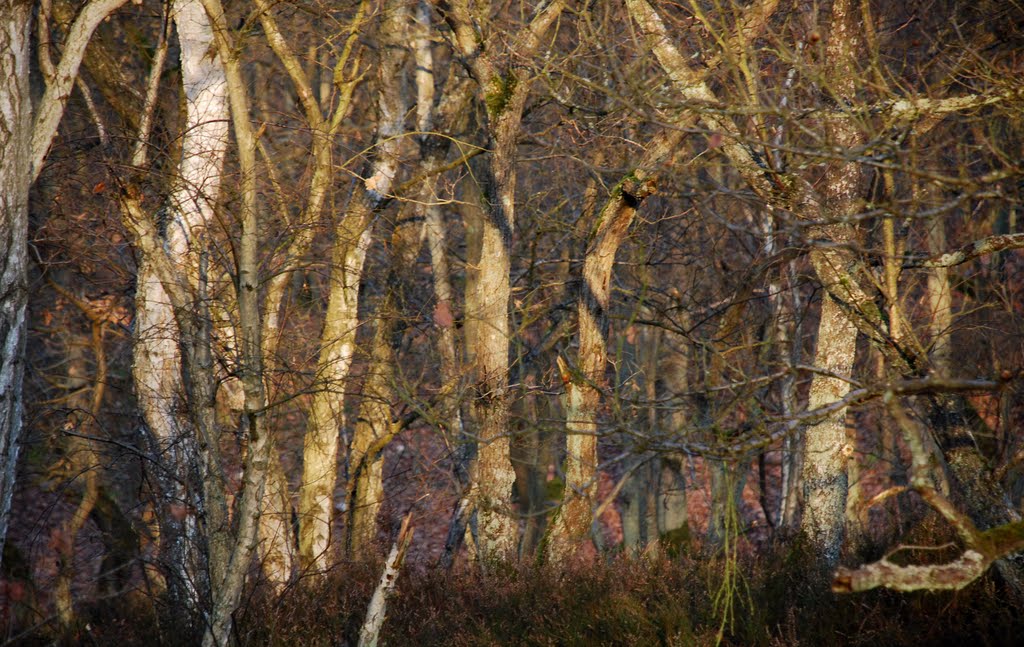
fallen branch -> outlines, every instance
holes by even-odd
[[[912,460],[911,489],[917,492],[956,529],[966,547],[956,560],[942,564],[901,566],[893,563],[887,557],[855,569],[839,568],[833,578],[832,591],[839,593],[861,592],[880,587],[906,592],[921,590],[959,590],[981,577],[995,561],[1024,548],[1024,521],[1016,521],[980,532],[969,517],[955,508],[950,501],[933,487],[928,480],[929,457],[919,432],[896,401],[895,394],[891,391],[885,394],[885,400],[893,417],[902,429]],[[895,487],[874,498],[871,503],[877,503],[903,490]]]

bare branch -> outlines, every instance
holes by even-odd
[[[1015,234],[995,235],[969,243],[956,250],[924,259],[905,262],[902,268],[946,268],[955,266],[985,255],[1002,251],[1024,248],[1024,232]]]
[[[44,158],[54,137],[76,78],[87,46],[95,29],[104,19],[125,4],[126,0],[94,0],[87,4],[78,16],[69,31],[64,47],[64,54],[59,63],[39,105],[39,110],[33,125],[31,148],[31,176],[32,182],[38,176]]]
[[[881,587],[907,592],[921,590],[959,590],[982,575],[992,562],[981,554],[969,549],[958,559],[951,563],[925,566],[899,566],[884,558],[876,562],[857,569],[839,568],[833,580],[832,591],[839,593],[859,592]]]
[[[928,480],[929,454],[922,441],[921,435],[890,391],[884,395],[891,414],[901,427],[912,457],[912,486],[926,502],[954,526],[968,548],[956,559],[948,563],[929,565],[897,565],[885,558],[855,569],[841,568],[837,570],[832,583],[832,590],[839,593],[859,592],[881,587],[900,591],[935,590],[959,590],[982,576],[995,561],[1024,547],[1024,521],[1018,521],[980,532],[968,516],[956,509],[949,500],[936,490]],[[892,489],[894,495],[899,489]]]

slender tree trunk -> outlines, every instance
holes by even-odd
[[[799,477],[802,471],[805,438],[803,430],[798,430],[786,436],[783,442],[782,471],[783,476],[779,518],[780,525],[787,529],[795,529],[797,515],[800,509],[800,497],[801,491]],[[802,327],[795,313],[800,311],[799,303],[800,299],[794,278],[796,274],[793,262],[788,266],[789,282],[788,311],[794,320],[793,340],[801,340]],[[797,411],[797,400],[795,375],[790,375],[783,379],[781,393],[783,413],[788,417]],[[793,342],[787,356],[792,366],[800,365],[802,358],[802,348],[798,341]]]
[[[325,570],[331,565],[330,542],[334,491],[337,478],[338,434],[343,422],[345,384],[352,361],[358,324],[359,285],[370,240],[372,219],[391,191],[398,169],[399,135],[403,131],[406,105],[399,83],[405,60],[404,35],[408,27],[405,8],[391,1],[387,4],[381,29],[383,40],[377,71],[378,95],[378,124],[376,154],[369,170],[369,177],[355,187],[348,213],[339,216],[332,257],[331,285],[321,342],[321,349],[303,449],[303,472],[299,509],[300,530],[299,543],[301,565],[305,569]]]
[[[0,480],[0,555],[6,538],[12,499],[15,487],[22,420],[22,384],[24,369],[25,321],[27,298],[26,278],[28,211],[31,164],[32,112],[29,83],[30,23],[33,2],[6,0],[0,4],[0,350]]]
[[[182,376],[181,336],[172,304],[150,261],[143,257],[139,272],[136,302],[135,344],[133,372],[136,393],[148,427],[160,454],[165,458],[165,472],[159,476],[161,504],[161,557],[165,565],[172,614],[184,611],[196,619],[208,609],[209,586],[205,543],[198,516],[204,505],[200,479],[204,470],[196,421],[188,419],[189,402]],[[182,80],[185,94],[186,120],[178,177],[170,200],[170,215],[165,242],[179,275],[193,294],[200,288],[200,258],[206,231],[219,191],[222,165],[227,146],[228,113],[226,80],[220,59],[207,53],[215,47],[209,21],[199,2],[185,0],[175,3],[172,12],[180,43]],[[204,376],[193,375],[193,380],[203,380]]]
[[[317,229],[316,224],[333,184],[335,167],[331,156],[334,140],[342,121],[351,111],[353,91],[362,77],[358,70],[349,70],[356,38],[366,18],[370,0],[361,1],[348,27],[348,35],[332,73],[326,72],[330,69],[327,49],[322,54],[318,102],[314,96],[313,85],[284,35],[280,32],[270,6],[261,0],[257,4],[260,20],[270,46],[290,77],[312,133],[312,171],[308,198],[300,218],[300,226],[282,258],[281,264],[268,282],[263,312],[263,353],[266,370],[271,374],[275,368],[281,321],[281,309],[286,290],[301,258],[305,255],[312,243]],[[261,518],[260,537],[261,564],[268,580],[279,590],[291,579],[296,563],[291,516],[292,507],[287,480],[278,459],[269,467],[265,513]],[[322,568],[327,562],[331,492],[319,492],[324,498],[315,499],[322,517],[328,519],[327,526],[312,521],[299,527],[326,538],[311,549],[307,543],[303,566],[316,563]],[[325,464],[335,464],[337,448],[322,447],[327,454],[334,452],[335,460],[326,459],[323,466],[310,465],[332,484],[336,474]],[[336,378],[343,379],[347,374],[350,352],[342,350],[341,363],[333,368]],[[332,77],[337,82],[338,96],[332,111],[330,91]],[[343,412],[337,411],[333,419],[341,426]],[[263,150],[268,166],[274,163]],[[317,451],[312,451],[309,459],[318,458]],[[319,415],[324,419],[322,401]],[[302,505],[309,507],[308,498]],[[333,485],[324,487],[333,491]]]
[[[246,577],[258,544],[261,509],[270,461],[274,458],[273,441],[266,424],[267,401],[263,373],[262,321],[259,303],[261,280],[258,246],[257,184],[255,158],[257,145],[250,123],[250,112],[238,52],[228,31],[224,11],[219,0],[202,0],[206,15],[212,24],[217,50],[222,60],[229,97],[234,136],[237,144],[241,195],[239,210],[240,235],[236,254],[239,358],[238,371],[244,394],[244,404],[240,430],[245,443],[241,486],[236,501],[234,519],[227,519],[222,466],[214,451],[217,438],[207,420],[213,421],[213,365],[208,366],[203,391],[193,384],[194,407],[204,406],[209,413],[201,417],[200,429],[206,442],[207,471],[204,482],[204,493],[211,527],[210,538],[211,573],[213,600],[211,617],[203,638],[203,647],[225,647],[231,639],[234,614],[238,607]],[[209,338],[195,347],[204,353],[199,359],[209,361]],[[202,364],[189,358],[187,367],[193,380]]]
[[[678,134],[669,133],[652,143],[644,156],[640,167],[629,174],[613,189],[612,194],[598,216],[585,255],[577,304],[579,347],[577,367],[563,367],[562,380],[565,385],[566,437],[565,487],[561,506],[552,523],[547,549],[549,560],[559,561],[574,550],[575,545],[589,536],[597,483],[597,417],[607,366],[608,309],[610,304],[611,280],[615,256],[642,201],[656,190],[656,180],[650,168],[673,151],[680,138]]]
[[[409,208],[400,218],[392,238],[392,259],[387,282],[387,291],[378,304],[376,328],[372,343],[369,366],[362,391],[362,398],[349,454],[349,477],[347,497],[347,534],[346,549],[350,556],[365,555],[372,547],[376,532],[376,520],[383,501],[383,451],[399,430],[399,426],[392,418],[393,382],[395,378],[396,351],[404,327],[399,320],[404,305],[402,277],[412,269],[422,227],[413,221]]]
[[[337,470],[338,436],[344,420],[344,386],[353,357],[358,320],[357,316],[359,283],[371,232],[366,226],[356,233],[352,220],[360,215],[351,212],[341,217],[334,247],[329,296],[314,390],[312,396],[303,448],[303,472],[299,506],[299,549],[302,568],[324,570],[331,564],[330,541]]]
[[[935,267],[928,272],[927,285],[929,307],[931,318],[929,329],[931,341],[931,361],[934,371],[940,376],[949,376],[951,368],[951,355],[952,299],[949,278],[949,269],[945,267]],[[944,253],[948,250],[945,228],[945,221],[941,218],[936,218],[928,224],[927,240],[929,254],[936,255]]]

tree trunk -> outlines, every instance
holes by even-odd
[[[562,503],[552,523],[548,544],[548,558],[558,562],[569,554],[579,542],[589,536],[597,484],[597,417],[607,366],[608,309],[610,305],[612,272],[616,255],[642,202],[656,190],[656,177],[651,168],[668,156],[680,140],[679,132],[670,132],[652,142],[642,159],[640,166],[620,181],[599,214],[593,227],[584,261],[576,309],[579,334],[579,352],[576,368],[562,370],[562,379],[565,386],[566,440],[565,484]]]
[[[486,559],[511,558],[516,552],[517,529],[509,506],[515,475],[510,460],[508,372],[509,368],[509,339],[510,253],[515,223],[516,153],[523,109],[530,90],[530,83],[525,73],[517,73],[511,58],[530,59],[541,45],[541,41],[565,8],[563,0],[556,0],[540,8],[531,22],[507,45],[492,34],[490,39],[481,39],[475,25],[481,23],[467,0],[452,2],[446,17],[452,24],[457,46],[470,65],[486,109],[487,127],[492,152],[484,167],[487,213],[483,220],[479,256],[481,262],[473,299],[467,298],[467,319],[475,317],[479,322],[472,369],[473,399],[470,410],[479,439],[474,492],[480,551]]]
[[[848,479],[846,464],[854,452],[846,437],[846,408],[807,429],[803,470],[804,515],[801,526],[825,563],[832,567],[838,562],[843,540]],[[812,250],[811,259],[818,277],[828,292],[823,299],[814,367],[838,377],[816,373],[812,379],[808,408],[813,409],[841,399],[850,391],[850,383],[841,378],[852,375],[856,349],[857,329],[836,302],[837,296],[852,289],[834,283],[833,271],[849,271],[846,257]],[[859,12],[855,12],[852,0],[837,0],[833,6],[826,56],[828,70],[833,76],[831,90],[840,101],[852,100],[855,94],[855,57],[859,54],[861,38],[857,28]],[[830,164],[826,171],[822,193],[828,218],[840,221],[859,212],[862,187],[862,172],[859,164],[843,161]],[[863,144],[865,139],[853,118],[846,114],[840,114],[826,123],[826,133],[832,145],[847,150]],[[811,228],[811,235],[840,245],[857,241],[851,224],[839,223]]]
[[[802,476],[804,509],[801,528],[829,566],[837,563],[842,545],[848,481],[846,463],[852,452],[847,443],[846,428],[846,409],[844,408],[806,430]],[[814,363],[815,368],[833,375],[845,376],[851,374],[856,347],[857,330],[827,292],[823,298]],[[815,373],[811,385],[807,409],[813,410],[842,398],[850,391],[850,382],[820,373]]]
[[[339,216],[332,255],[331,285],[303,451],[303,472],[299,509],[300,530],[299,545],[302,568],[324,570],[331,565],[330,542],[334,492],[337,478],[338,435],[343,420],[345,384],[352,362],[358,325],[359,286],[371,233],[372,219],[391,192],[398,169],[400,139],[407,106],[399,84],[406,57],[405,40],[408,19],[404,6],[390,0],[380,28],[383,40],[377,71],[378,93],[377,97],[378,117],[375,152],[367,179],[355,187],[349,212]]]
[[[200,446],[206,442],[187,415],[190,400],[182,376],[182,355],[180,343],[205,343],[199,339],[183,340],[171,301],[150,261],[144,256],[138,274],[133,372],[137,398],[159,454],[165,457],[165,470],[158,478],[161,502],[161,558],[165,565],[173,624],[178,622],[183,611],[196,620],[209,610],[209,584],[205,539],[197,516],[208,502],[203,500],[201,481],[204,469]],[[211,26],[199,1],[177,1],[171,11],[179,37],[183,89],[185,96],[185,126],[181,161],[170,201],[170,213],[165,243],[177,273],[192,295],[200,288],[200,262],[207,224],[212,217],[220,186],[222,165],[227,146],[228,112],[226,79],[219,57],[207,55],[215,46]],[[207,376],[193,375],[193,380],[204,380]]]
[[[331,74],[327,48],[322,52],[318,99],[314,96],[313,85],[289,43],[278,28],[272,7],[261,0],[256,3],[260,21],[270,46],[291,79],[312,134],[311,153],[312,170],[308,194],[294,237],[281,257],[280,265],[268,280],[263,312],[263,356],[267,373],[274,373],[281,326],[281,309],[286,290],[299,266],[299,260],[308,252],[318,230],[316,224],[334,182],[335,166],[331,156],[335,138],[343,119],[350,115],[352,94],[362,77],[358,70],[348,71],[356,37],[363,26],[370,1],[362,0],[349,24],[346,42]],[[260,538],[261,564],[268,581],[279,591],[291,580],[296,562],[295,545],[291,521],[292,509],[289,485],[276,456],[269,470],[264,514],[261,518]],[[332,101],[331,80],[337,83],[337,99]],[[274,164],[265,150],[261,149],[269,167]]]
[[[10,0],[0,4],[0,350],[0,471],[0,556],[6,537],[17,469],[22,419],[22,383],[24,371],[25,322],[27,298],[26,278],[28,211],[31,164],[32,114],[29,80],[31,2]]]

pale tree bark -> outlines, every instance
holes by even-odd
[[[124,4],[127,0],[94,0],[85,6],[71,26],[63,47],[63,54],[48,83],[34,119],[29,88],[29,74],[32,3],[18,0],[4,0],[0,5],[0,76],[0,125],[0,259],[0,358],[0,510],[0,554],[6,538],[11,502],[15,485],[22,417],[22,383],[24,371],[24,332],[27,297],[26,267],[29,188],[39,174],[43,160],[57,130],[88,43],[100,22]]]
[[[351,20],[344,45],[330,75],[322,73],[320,89],[320,102],[316,100],[310,79],[278,25],[270,7],[263,1],[257,3],[260,21],[269,44],[291,80],[312,133],[312,170],[308,198],[296,224],[294,237],[285,250],[280,265],[268,281],[263,310],[262,350],[265,369],[269,375],[274,371],[281,330],[281,309],[287,288],[299,261],[309,250],[317,230],[316,224],[335,178],[332,148],[343,119],[351,112],[353,92],[362,78],[359,57],[354,53],[358,31],[365,23],[369,0],[363,0]],[[268,581],[279,593],[292,577],[297,563],[291,518],[292,506],[288,483],[279,459],[275,457],[270,463],[263,513],[260,520],[260,564]],[[261,150],[269,170],[273,174],[273,162],[265,148]],[[329,95],[332,82],[336,88],[338,96],[332,106]]]
[[[359,285],[369,244],[373,217],[386,202],[398,171],[399,135],[403,132],[406,104],[399,85],[406,55],[404,38],[407,20],[404,5],[391,0],[386,5],[381,26],[382,45],[377,70],[377,101],[378,115],[376,141],[369,177],[355,186],[348,212],[337,217],[328,302],[303,451],[303,472],[299,509],[300,534],[299,539],[300,559],[303,569],[325,570],[331,563],[330,543],[334,490],[337,478],[338,432],[343,422],[345,383],[353,358],[358,322]]]
[[[39,104],[32,128],[31,141],[31,181],[38,177],[44,159],[49,149],[62,117],[73,87],[88,44],[95,30],[103,20],[127,2],[127,0],[91,0],[79,13],[70,28],[63,49],[63,54],[48,83],[44,94]],[[12,1],[11,5],[20,4]]]
[[[385,562],[383,572],[369,604],[365,618],[360,633],[358,647],[376,647],[380,641],[380,634],[385,619],[388,601],[394,594],[399,573],[409,546],[414,536],[414,529],[410,526],[411,518],[411,512],[403,520],[397,537]]]
[[[259,538],[259,523],[269,463],[274,457],[273,441],[266,426],[267,401],[263,378],[261,317],[259,303],[261,281],[259,267],[256,169],[255,158],[257,145],[249,120],[249,107],[239,59],[239,51],[231,40],[219,0],[203,0],[203,7],[212,26],[218,52],[222,60],[230,100],[231,120],[238,151],[241,199],[240,204],[240,236],[236,261],[238,270],[237,283],[239,362],[238,370],[244,393],[241,431],[245,442],[241,490],[236,500],[235,513],[230,525],[211,529],[211,575],[213,590],[213,608],[209,624],[203,638],[204,646],[226,646],[231,639],[233,619]],[[209,465],[204,490],[211,508],[221,502],[209,498],[223,495],[223,474],[214,472],[220,465]],[[210,514],[211,522],[218,519]]]
[[[362,391],[362,398],[348,455],[349,469],[346,500],[346,554],[350,557],[357,556],[362,557],[372,553],[377,527],[377,517],[384,499],[383,478],[383,451],[400,429],[399,422],[392,420],[392,386],[395,358],[392,347],[391,322],[395,315],[383,308],[394,308],[394,303],[384,302],[378,312],[378,321],[372,344],[370,363]]]
[[[383,467],[383,451],[401,429],[400,423],[393,419],[395,364],[402,327],[399,320],[404,302],[402,276],[412,268],[423,227],[409,209],[404,209],[391,239],[392,259],[387,281],[387,290],[378,304],[376,326],[370,353],[370,361],[362,391],[362,397],[349,452],[349,471],[346,500],[346,551],[349,556],[364,556],[371,554],[377,529],[377,517],[384,500]]]
[[[938,375],[949,376],[952,367],[951,358],[952,297],[948,268],[938,265],[928,271],[927,282],[929,309],[931,316],[929,328],[931,342],[930,351],[932,367]],[[929,223],[926,237],[929,253],[934,256],[942,255],[947,250],[946,223],[942,218],[936,218]]]
[[[578,544],[589,536],[595,504],[598,460],[597,448],[598,414],[608,361],[607,342],[612,273],[615,257],[643,200],[656,190],[655,172],[649,167],[668,156],[682,138],[682,131],[673,131],[655,139],[640,165],[617,185],[594,223],[584,260],[576,311],[579,333],[579,352],[575,367],[570,367],[562,360],[559,366],[565,387],[566,431],[565,485],[561,505],[553,520],[546,544],[547,559],[556,564],[573,552]]]
[[[805,431],[805,447],[803,471],[804,516],[800,526],[827,565],[838,563],[845,529],[848,480],[847,463],[853,456],[853,448],[846,438],[846,410],[843,409]],[[855,358],[857,330],[837,304],[832,293],[836,288],[827,285],[820,316],[814,365],[825,372],[813,375],[807,407],[814,409],[842,399],[848,392]],[[851,101],[855,97],[856,59],[861,49],[862,37],[857,27],[859,13],[851,0],[838,0],[833,4],[828,45],[825,52],[826,71],[831,81],[829,89],[839,102]],[[822,191],[826,211],[831,219],[842,220],[859,212],[862,188],[861,166],[851,162],[833,162],[826,170]],[[841,113],[826,123],[826,135],[833,146],[849,149],[863,143],[865,139],[854,118]],[[842,223],[812,228],[811,235],[840,245],[854,243],[857,237],[851,226]],[[846,260],[812,250],[811,259],[820,280],[824,282],[833,265]]]
[[[841,408],[806,430],[802,477],[804,506],[801,528],[824,559],[832,566],[837,562],[842,544],[845,520],[848,479],[846,464],[854,449],[847,443],[846,424],[846,408]],[[813,410],[840,400],[850,389],[850,382],[841,377],[851,375],[856,346],[857,330],[827,292],[823,297],[814,362],[816,368],[827,371],[827,375],[816,373],[812,381],[807,408]]]
[[[27,300],[26,270],[27,254],[28,201],[31,173],[32,110],[29,83],[31,1],[4,0],[0,5],[0,296],[0,426],[0,555],[6,537],[17,468],[22,417],[22,382],[24,370],[25,321]]]
[[[197,516],[204,507],[200,481],[203,468],[196,420],[191,420],[182,373],[181,333],[172,303],[150,259],[143,253],[137,286],[133,372],[136,394],[147,425],[166,467],[159,477],[161,503],[161,558],[164,562],[172,615],[184,612],[194,620],[207,611],[209,587],[205,541]],[[200,289],[200,258],[205,247],[205,231],[212,217],[220,186],[223,160],[227,150],[228,116],[227,84],[220,58],[207,54],[216,46],[209,20],[198,1],[175,2],[171,12],[178,34],[185,106],[185,125],[181,159],[169,203],[169,220],[164,244],[174,265],[175,274],[193,295]]]
[[[530,23],[506,45],[502,44],[505,35],[493,30],[488,34],[479,32],[485,21],[481,12],[474,12],[469,0],[453,0],[444,15],[452,25],[458,50],[468,63],[486,108],[487,126],[492,152],[485,165],[485,184],[488,212],[483,221],[480,251],[481,265],[475,287],[478,294],[478,307],[470,312],[468,297],[466,317],[477,319],[480,325],[474,351],[472,416],[479,438],[479,448],[475,468],[475,504],[478,517],[478,539],[482,555],[487,559],[512,557],[516,552],[517,530],[509,504],[515,474],[510,462],[508,425],[509,409],[508,397],[509,341],[510,252],[515,223],[516,151],[523,110],[531,85],[527,70],[516,67],[512,61],[530,60],[541,45],[542,40],[564,9],[564,1],[558,0],[542,5]]]

